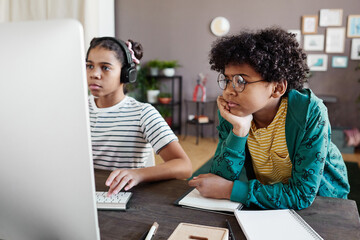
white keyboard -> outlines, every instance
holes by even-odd
[[[96,196],[97,206],[98,209],[121,210],[126,210],[126,207],[127,203],[132,195],[132,193],[130,192],[119,192],[118,194],[114,194],[109,197],[107,197],[107,192],[96,192]]]

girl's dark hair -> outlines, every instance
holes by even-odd
[[[112,51],[115,53],[116,57],[120,62],[123,65],[125,61],[125,54],[123,50],[117,42],[118,41],[115,37],[113,41],[111,38],[93,38],[91,42],[90,41],[90,46],[87,52],[86,59],[87,61],[90,50],[94,48],[99,47]],[[130,39],[127,41],[131,42],[135,57],[139,60],[142,58],[143,54],[143,48],[141,44]]]
[[[299,90],[303,88],[303,84],[309,71],[306,61],[307,56],[299,46],[294,34],[287,32],[280,28],[272,27],[255,32],[245,31],[237,35],[223,37],[215,41],[212,46],[209,56],[209,62],[213,71],[224,72],[225,68],[228,64],[247,64],[254,68],[267,82],[278,82],[285,79],[288,83],[287,93],[291,89]]]

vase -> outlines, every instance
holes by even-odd
[[[150,75],[153,76],[158,76],[159,75],[158,71],[159,73],[159,69],[154,67],[151,67],[150,70]]]
[[[167,68],[163,69],[163,75],[169,77],[171,77],[175,75],[175,69],[173,68]]]
[[[158,99],[158,96],[160,92],[160,90],[148,90],[147,93],[147,101],[150,103],[157,103]]]

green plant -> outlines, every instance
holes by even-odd
[[[147,78],[145,82],[146,91],[147,90],[155,90],[159,89],[159,83],[156,78],[152,77],[151,78]]]
[[[146,65],[148,66],[146,67],[153,68],[162,68],[162,63],[163,65],[162,61],[158,60],[159,59],[156,59],[148,61]]]
[[[170,93],[164,92],[160,92],[160,95],[159,93],[158,98],[171,98],[172,96],[172,94]]]
[[[170,108],[166,106],[158,106],[157,108],[159,112],[163,118],[167,118],[172,116],[172,112]]]
[[[163,61],[162,64],[161,68],[163,69],[166,68],[176,68],[182,66],[180,65],[179,64],[177,60],[172,60],[170,61]]]

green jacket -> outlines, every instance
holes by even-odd
[[[219,143],[212,164],[210,172],[234,181],[231,197],[232,201],[240,202],[248,206],[254,204],[265,209],[274,209],[281,208],[302,209],[311,205],[317,195],[331,197],[346,198],[350,188],[348,183],[347,172],[341,153],[331,141],[331,129],[326,108],[322,101],[308,88],[300,91],[292,90],[288,93],[288,107],[285,126],[286,143],[292,164],[292,174],[287,184],[279,183],[268,185],[264,185],[254,178],[251,156],[246,145],[247,137],[239,137],[232,133],[232,125],[219,115]]]

